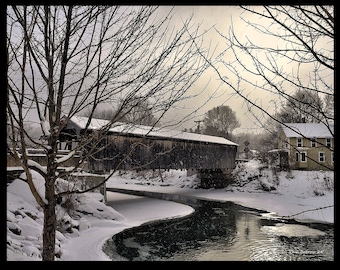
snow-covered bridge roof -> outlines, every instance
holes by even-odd
[[[119,122],[115,122],[109,129],[110,132],[128,134],[140,136],[154,137],[158,138],[183,140],[190,141],[196,141],[217,144],[230,145],[239,146],[235,143],[222,137],[212,136],[186,132],[170,129],[131,124],[128,124]],[[92,119],[87,129],[94,130],[98,130],[108,125],[110,121],[101,119]],[[85,129],[88,121],[88,117],[74,116],[69,119],[69,120],[80,129]]]

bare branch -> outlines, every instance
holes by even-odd
[[[291,218],[307,212],[312,212],[321,210],[334,207],[334,205],[330,205],[328,206],[320,207],[306,210],[302,211],[296,213],[291,215],[281,216],[283,218]]]

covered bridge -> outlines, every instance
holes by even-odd
[[[221,137],[211,136],[193,133],[184,132],[172,129],[129,124],[116,122],[112,126],[105,130],[105,136],[100,136],[100,141],[98,146],[97,144],[98,151],[91,156],[88,160],[88,166],[89,172],[103,173],[115,169],[131,170],[160,169],[177,169],[196,170],[200,179],[202,187],[224,187],[231,181],[231,172],[235,167],[235,161],[238,144]],[[75,116],[69,119],[64,118],[67,122],[62,134],[61,143],[61,147],[72,149],[72,144],[76,144],[79,136],[84,136],[85,132],[93,134],[109,123],[109,121],[100,119],[92,119],[87,128],[86,125],[88,121],[88,117],[81,117]]]

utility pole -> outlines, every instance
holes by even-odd
[[[193,122],[197,123],[197,133],[200,133],[200,122],[203,122],[203,120],[197,120]]]

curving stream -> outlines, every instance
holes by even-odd
[[[115,235],[104,244],[103,251],[114,261],[334,261],[334,225],[313,223],[308,224],[291,221],[267,219],[262,216],[263,212],[240,206],[231,202],[198,201],[194,213],[183,218],[154,222],[137,227],[128,229]]]

